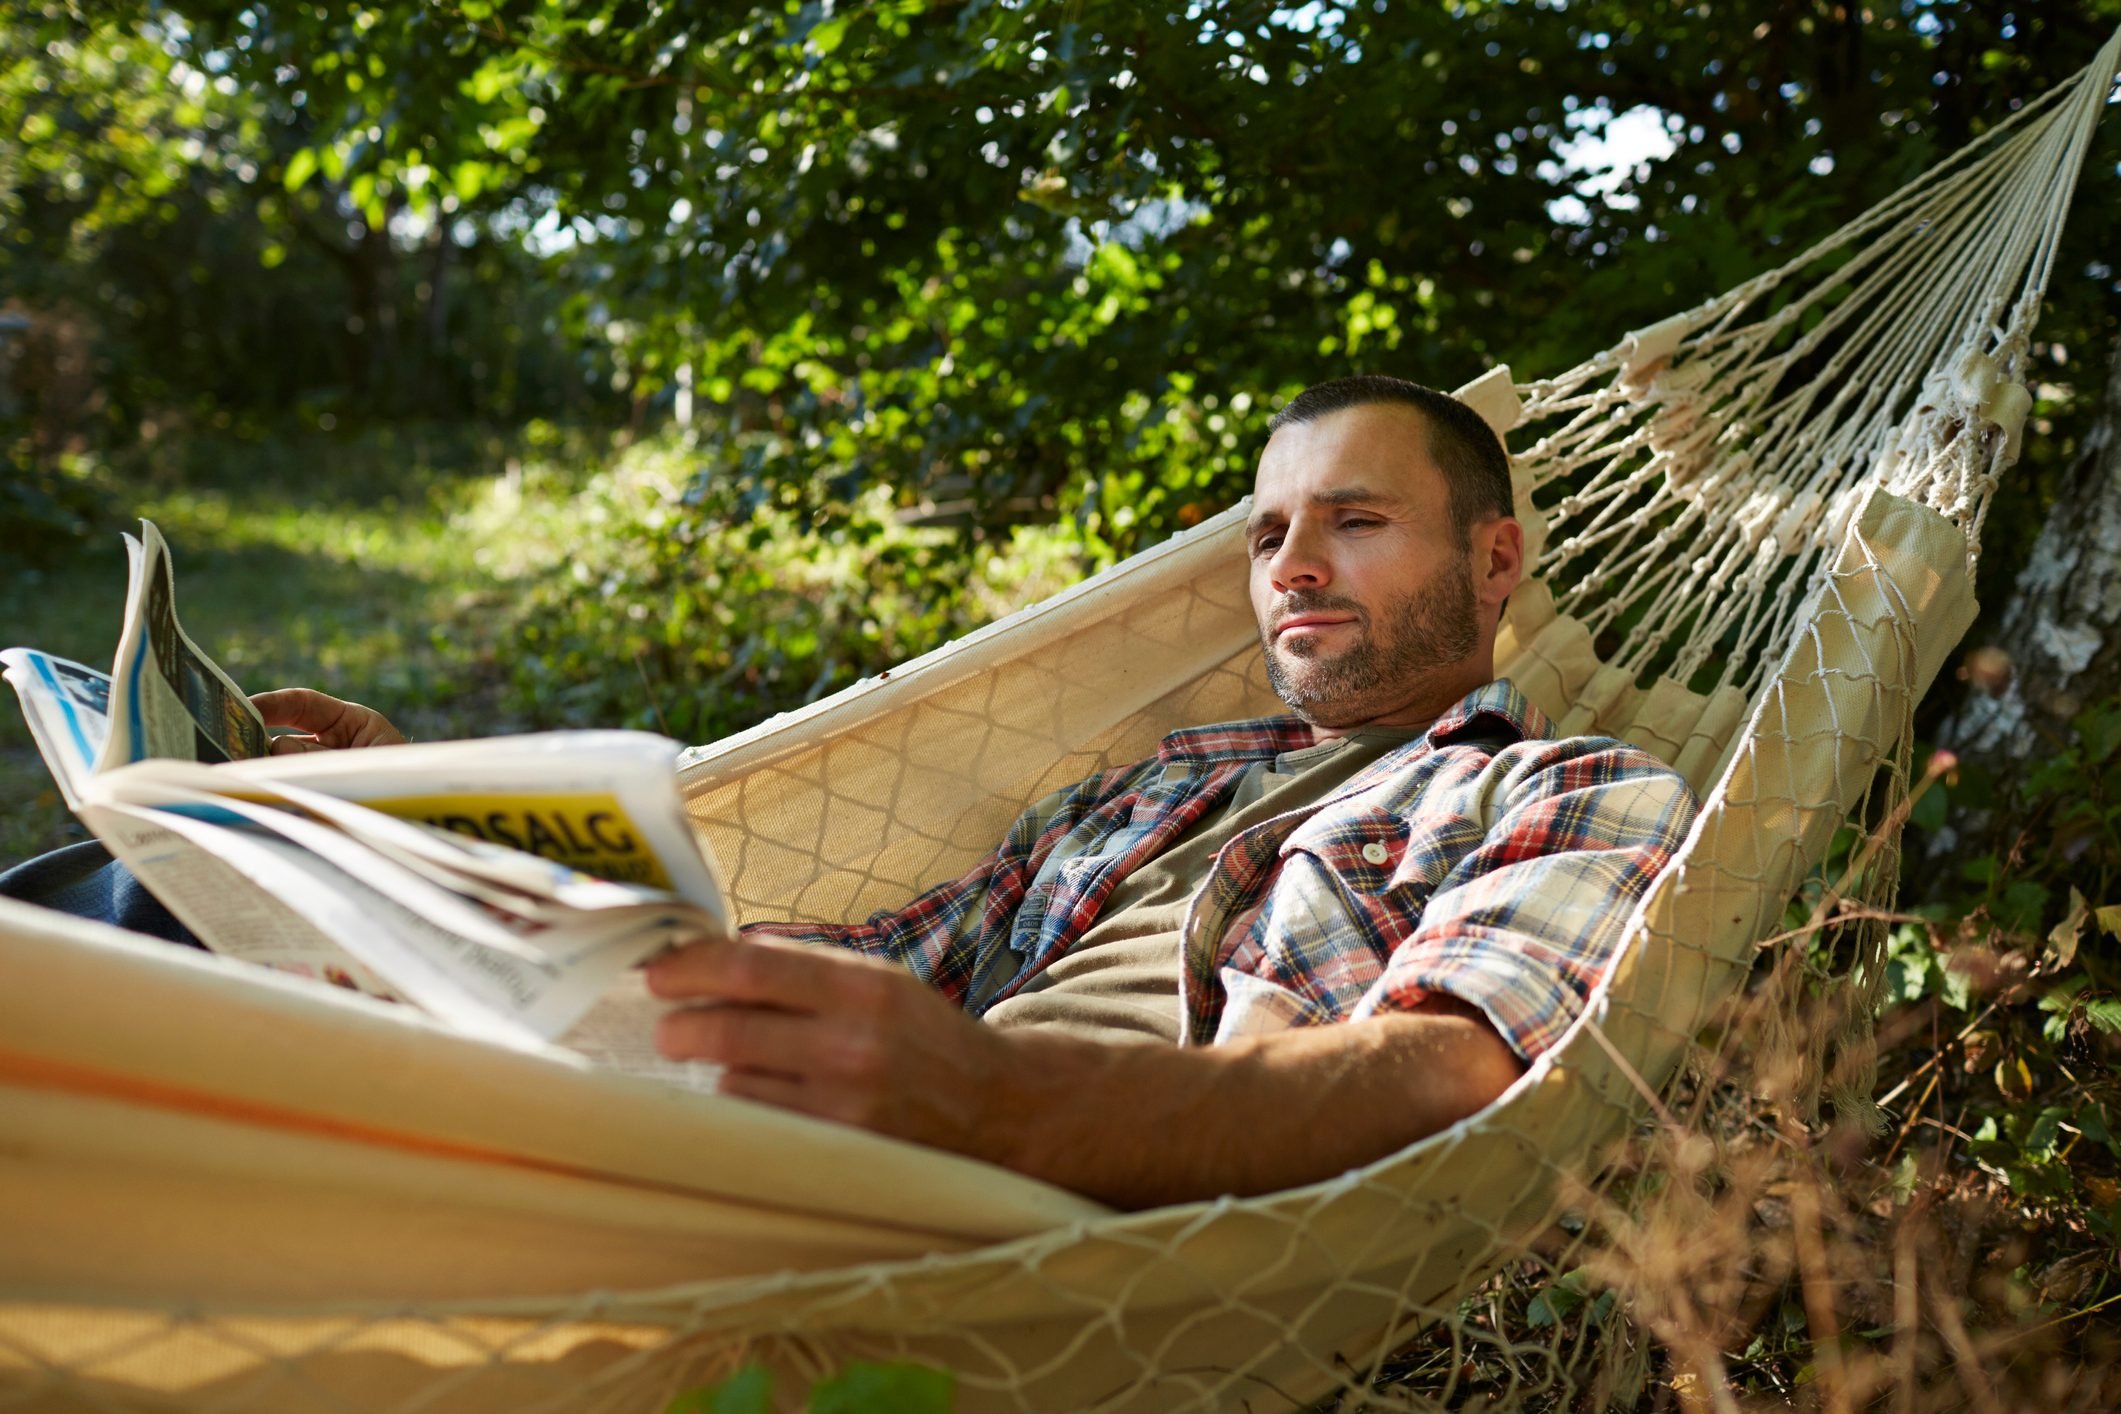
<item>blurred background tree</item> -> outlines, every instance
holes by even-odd
[[[1788,257],[2084,63],[2121,14],[2121,0],[1841,3],[1207,3],[781,0],[700,8],[633,0],[31,0],[0,17],[0,326],[0,534],[13,561],[54,566],[168,488],[249,504],[278,484],[290,506],[414,500],[443,518],[496,478],[570,524],[540,551],[526,531],[506,555],[523,573],[485,597],[467,566],[475,712],[450,715],[454,729],[620,721],[706,739],[821,694],[1194,522],[1243,494],[1266,416],[1302,384],[1365,369],[1453,387],[1500,360],[1536,376]],[[2121,317],[2121,125],[2108,124],[2088,166],[2041,332],[2035,438],[1988,534],[1982,600],[2002,603],[2094,415]],[[823,546],[855,546],[820,580]]]
[[[1028,519],[1071,518],[1095,559],[1136,549],[1242,492],[1263,416],[1292,388],[1352,368],[1385,368],[1449,387],[1504,359],[1525,373],[1555,368],[1789,255],[2083,63],[2121,12],[2115,3],[1486,4],[780,3],[695,8],[614,0],[36,4],[6,21],[0,130],[17,136],[0,181],[9,297],[76,326],[95,354],[75,406],[52,389],[49,430],[84,418],[121,440],[173,416],[546,419],[652,424],[680,412],[699,440],[702,471],[823,510],[874,484],[934,519],[986,531]],[[2055,368],[2049,413],[2068,415],[2117,325],[2113,132],[2081,193],[2069,266],[2042,327]]]
[[[0,25],[0,291],[27,331],[12,338],[10,489],[0,493],[0,535],[45,558],[125,501],[93,494],[98,478],[202,475],[201,431],[245,440],[422,426],[511,437],[529,421],[624,439],[675,428],[689,467],[585,605],[575,582],[542,594],[539,672],[515,701],[521,721],[645,719],[636,677],[608,672],[614,645],[674,698],[680,731],[708,736],[847,681],[927,636],[873,633],[828,646],[687,602],[699,538],[773,510],[801,533],[956,532],[921,549],[929,627],[950,633],[995,606],[974,600],[982,550],[1040,526],[1079,571],[1103,566],[1236,499],[1272,406],[1308,381],[1369,368],[1452,387],[1497,361],[1548,372],[1793,253],[2082,64],[2121,14],[2121,0],[2056,3],[1356,3],[758,3],[699,8],[626,0],[116,0],[31,0]],[[2087,174],[2043,331],[2040,436],[1990,543],[1983,599],[1997,600],[2090,416],[2121,310],[2115,270],[2119,131],[2110,124]],[[313,485],[346,485],[367,462],[298,454]],[[724,670],[739,659],[772,669],[765,691],[730,693]],[[622,628],[638,606],[667,632]]]

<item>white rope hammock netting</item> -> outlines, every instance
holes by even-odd
[[[1651,1199],[1613,1159],[1755,970],[1759,943],[1851,812],[1878,821],[1905,792],[1909,713],[1974,614],[1970,574],[1990,496],[2016,456],[2030,399],[2021,374],[2069,196],[2121,55],[2119,34],[2089,68],[1806,254],[1555,377],[1514,385],[1501,368],[1461,391],[1509,440],[1537,575],[1512,600],[1497,664],[1567,731],[1618,735],[1675,763],[1705,800],[1686,845],[1634,912],[1620,958],[1583,1018],[1495,1107],[1376,1164],[1300,1191],[1122,1214],[978,1164],[779,1113],[466,1042],[411,1014],[18,905],[0,911],[0,1213],[0,1410],[643,1410],[762,1360],[790,1398],[850,1360],[914,1359],[955,1373],[958,1409],[1277,1409],[1344,1392],[1377,1409],[1464,1403],[1476,1367],[1485,1397],[1525,1407],[1598,1406],[1639,1389],[1644,1359],[1624,1320],[1525,1320],[1468,1292],[1531,1289],[1583,1265]],[[893,673],[687,758],[681,778],[691,819],[725,866],[743,918],[858,919],[968,865],[1029,801],[1098,767],[1142,757],[1174,726],[1272,713],[1242,576],[1242,505],[1169,543]],[[1839,1024],[1800,1018],[1783,997],[1793,1045],[1817,1069]],[[1394,1352],[1425,1330],[1423,1375],[1370,1393]],[[1884,898],[1894,881],[1889,847],[1852,872],[1855,892]],[[1858,936],[1846,985],[1856,1000],[1878,972]]]

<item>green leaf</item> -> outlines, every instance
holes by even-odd
[[[2121,904],[2108,904],[2100,907],[2094,911],[2093,917],[2100,930],[2110,937],[2121,939]]]
[[[2089,978],[2080,975],[2062,981],[2042,996],[2037,1004],[2041,1010],[2066,1014],[2074,1009],[2076,996],[2090,985]]]
[[[1903,1206],[1911,1200],[1919,1181],[1919,1167],[1914,1153],[1910,1151],[1903,1154],[1893,1174],[1891,1186],[1895,1196],[1896,1204]]]
[[[682,1393],[666,1404],[663,1414],[772,1414],[773,1376],[763,1364],[746,1365],[718,1384]]]
[[[837,1375],[812,1387],[808,1407],[812,1414],[948,1414],[954,1403],[954,1376],[946,1371],[907,1362],[888,1363],[854,1362]]]
[[[2032,1123],[2022,1143],[2022,1147],[2027,1157],[2038,1158],[2052,1156],[2060,1131],[2060,1124],[2067,1116],[2065,1111],[2051,1106],[2042,1110]]]
[[[470,97],[480,104],[488,103],[513,86],[517,79],[507,65],[496,59],[483,65],[466,80],[465,87]]]
[[[1526,1322],[1533,1327],[1551,1326],[1567,1318],[1584,1304],[1585,1297],[1581,1273],[1580,1268],[1556,1279],[1532,1299],[1526,1309]]]
[[[2080,714],[2074,722],[2084,755],[2089,762],[2102,763],[2114,754],[2117,748],[2121,748],[2121,705],[2106,705],[2088,710]]]
[[[2084,1003],[2084,1013],[2096,1028],[2108,1034],[2121,1034],[2121,1000],[2110,998],[2102,998]]]
[[[1998,920],[2013,931],[2032,932],[2049,905],[2050,891],[2044,886],[2031,880],[2019,879],[2008,883],[1997,900],[1995,910]]]
[[[283,175],[283,184],[289,192],[297,191],[314,176],[318,168],[318,159],[314,150],[309,148],[298,149],[288,160]]]
[[[845,39],[852,15],[838,15],[817,25],[809,34],[806,42],[821,56],[829,56],[839,48]]]
[[[1937,994],[1948,1006],[1963,1012],[1972,1010],[1972,976],[1964,969],[1947,966],[1940,971],[1940,984]]]
[[[1884,996],[1887,1001],[1913,1002],[1925,995],[1927,981],[1931,970],[1929,960],[1914,954],[1890,958],[1885,969]]]
[[[2114,1140],[2105,1120],[2103,1112],[2096,1108],[2087,1108],[2078,1115],[2077,1124],[2087,1141],[2113,1148]]]

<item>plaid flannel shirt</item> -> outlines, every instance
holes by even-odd
[[[1552,723],[1505,679],[1471,692],[1414,740],[1365,767],[1319,804],[1261,822],[1225,844],[1189,910],[1183,933],[1182,1033],[1189,1044],[1405,1010],[1438,992],[1478,1005],[1514,1050],[1528,1061],[1552,1044],[1578,1013],[1610,960],[1631,907],[1685,835],[1696,801],[1678,773],[1646,753],[1608,738],[1548,739]],[[1003,844],[969,872],[865,923],[824,927],[764,923],[775,932],[896,961],[976,1013],[1017,991],[1082,938],[1117,883],[1225,801],[1247,766],[1314,743],[1304,723],[1285,717],[1179,730],[1164,739],[1155,757],[1093,776],[1037,802],[1018,819]]]

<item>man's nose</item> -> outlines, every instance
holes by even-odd
[[[1322,536],[1306,526],[1295,523],[1287,529],[1270,562],[1270,573],[1274,586],[1280,590],[1299,588],[1322,588],[1331,582],[1331,571]]]

